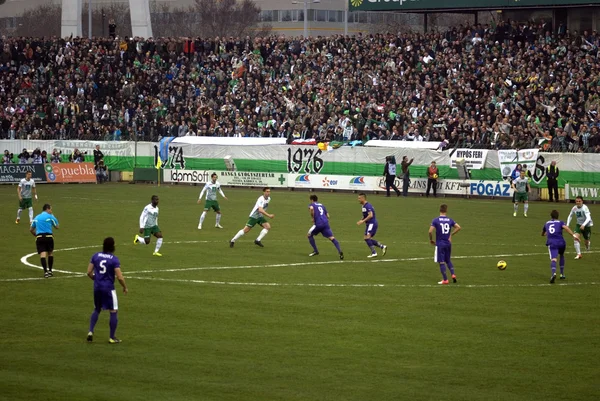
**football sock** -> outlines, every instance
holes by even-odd
[[[158,238],[156,242],[155,251],[153,252],[157,253],[160,249],[162,245],[163,241],[163,238]]]
[[[231,241],[234,242],[244,235],[245,233],[243,229],[239,231],[238,232],[233,238]]]
[[[575,241],[574,244],[576,252],[578,255],[581,254],[581,245],[579,241]]]
[[[206,211],[204,211],[201,215],[199,224],[202,225],[206,216]]]
[[[332,242],[335,246],[338,252],[340,253],[342,252],[341,249],[340,245],[337,239],[334,238],[332,241]]]
[[[28,211],[29,216],[29,220],[32,221],[33,221],[34,214],[33,209],[31,206]]]
[[[117,326],[118,323],[117,312],[113,313],[110,313],[110,320],[109,324],[110,328],[110,338],[114,338],[115,337],[115,333]]]
[[[90,320],[90,326],[89,331],[93,333],[94,329],[99,317],[100,311],[94,310],[91,315]]]
[[[52,256],[48,256],[48,267],[51,272],[53,268],[53,263],[54,257]]]
[[[44,272],[47,272],[47,264],[46,259],[47,258],[43,257],[41,259],[40,257],[42,267],[43,267]]]
[[[384,246],[376,240],[375,239],[371,239],[371,242],[373,246],[382,248]]]
[[[454,268],[452,262],[448,262],[447,265],[448,268],[451,274],[454,275],[455,273]]]
[[[440,263],[440,271],[443,277],[443,280],[446,281],[448,280],[446,272],[446,264],[444,263]]]
[[[516,202],[514,205],[514,212],[517,213],[518,211],[518,205]]]
[[[553,275],[556,273],[556,262],[557,261],[553,260],[551,262],[551,271]]]
[[[563,274],[564,274],[565,260],[565,259],[564,255],[560,255],[560,273]]]
[[[373,246],[372,241],[371,239],[365,239],[365,241],[368,247],[371,249],[372,253],[373,253],[377,252],[375,251],[375,247]]]
[[[17,211],[17,217],[19,220],[21,215],[22,209],[19,208]]]
[[[257,241],[261,241],[267,234],[269,230],[266,229],[262,229],[260,233],[258,237],[257,236]]]
[[[308,236],[308,238],[309,242],[312,247],[314,251],[318,253],[318,251],[314,237],[314,236],[310,235],[312,236]]]
[[[524,203],[524,213],[527,214],[529,205],[527,204],[529,203]]]
[[[219,225],[220,224],[221,216],[223,216],[219,213],[217,213],[216,216],[216,225]]]

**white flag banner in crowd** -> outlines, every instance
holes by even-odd
[[[463,159],[465,160],[466,165],[469,170],[480,169],[484,168],[488,153],[488,150],[478,149],[462,149],[458,148],[451,156],[451,168],[456,168],[456,160]]]
[[[501,173],[504,178],[509,177],[519,163],[525,169],[529,171],[533,174],[535,169],[539,150],[537,149],[526,149],[522,150],[498,150],[498,156]]]

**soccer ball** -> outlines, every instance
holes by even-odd
[[[438,174],[433,174],[432,178],[433,176],[433,179],[437,179],[438,178]]]
[[[500,270],[505,270],[507,266],[507,263],[503,260],[499,260],[497,264],[497,268]]]

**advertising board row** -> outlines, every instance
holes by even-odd
[[[37,183],[91,183],[96,182],[96,173],[93,163],[58,163],[54,164],[0,164],[0,184],[6,184],[17,183],[26,176],[27,172],[31,172],[33,180]]]
[[[259,187],[270,186],[268,187],[343,190],[368,191],[385,191],[385,181],[383,177],[306,174],[295,174],[225,171],[217,171],[218,181],[225,186]],[[443,195],[457,195],[507,197],[512,197],[512,189],[507,181],[446,180],[440,179],[437,183],[437,193]],[[176,170],[164,169],[164,182],[171,183],[203,184],[209,181],[213,171],[201,170]],[[427,179],[415,178],[410,181],[409,188],[409,193],[426,193]],[[395,185],[401,189],[403,184],[402,178],[396,178]]]

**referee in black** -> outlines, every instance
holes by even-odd
[[[37,251],[40,256],[41,262],[44,272],[44,278],[53,277],[53,254],[54,248],[53,229],[59,229],[59,223],[55,216],[52,213],[52,208],[50,204],[44,204],[43,208],[43,212],[35,217],[31,225],[30,231],[36,238],[36,243]]]
[[[394,156],[386,156],[386,163],[384,169],[384,174],[386,186],[386,196],[390,198],[390,187],[395,191],[397,196],[400,196],[400,192],[395,185],[394,180],[395,182],[397,168],[395,158]]]

